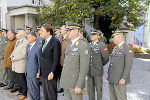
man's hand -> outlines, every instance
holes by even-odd
[[[82,88],[75,87],[75,91],[74,89],[75,93],[76,94],[80,94],[82,90],[80,89]]]
[[[119,85],[124,85],[125,84],[125,80],[123,79],[122,78],[119,82]]]
[[[38,73],[37,72],[36,78],[40,78],[40,74]]]
[[[48,80],[52,80],[54,76],[55,75],[51,72],[48,76]]]

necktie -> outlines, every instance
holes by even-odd
[[[42,52],[43,52],[47,44],[47,40],[45,40],[45,42],[42,48]]]

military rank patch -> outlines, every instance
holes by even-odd
[[[79,41],[77,41],[76,44],[77,47],[79,45]]]
[[[104,48],[104,51],[107,51],[107,48]]]
[[[121,46],[120,49],[123,49],[123,46]]]
[[[132,54],[132,50],[129,50],[129,53]]]
[[[85,54],[88,55],[88,50],[85,50]]]

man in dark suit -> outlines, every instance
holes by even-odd
[[[38,77],[39,79],[40,67],[40,60],[42,48],[41,47],[36,41],[36,33],[34,32],[29,32],[27,38],[27,39],[29,43],[26,48],[26,72],[27,84],[28,90],[30,97],[31,100],[40,100],[40,86],[39,81]]]
[[[60,66],[61,47],[61,45],[58,39],[56,39],[53,35],[53,30],[52,26],[48,24],[44,24],[43,26],[42,24],[41,30],[41,34],[42,38],[44,38],[42,47],[42,51],[40,67],[41,71],[40,74],[42,78],[42,83],[44,96],[45,100],[57,100],[57,77],[58,75],[57,70]]]

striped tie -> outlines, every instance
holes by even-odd
[[[45,42],[42,48],[42,52],[43,52],[47,44],[47,40],[45,40]]]

